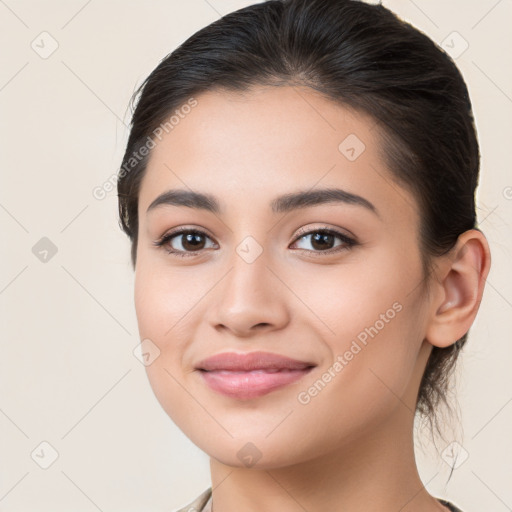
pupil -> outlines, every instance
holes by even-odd
[[[187,248],[187,244],[191,244],[190,245],[193,250],[197,250],[198,248],[198,244],[200,247],[201,243],[201,239],[202,235],[200,234],[196,234],[190,233],[185,235],[185,243],[183,243],[183,247]]]
[[[327,242],[327,245],[331,246],[333,241],[334,236],[335,235],[318,233],[314,235],[313,239],[313,243],[312,243],[315,248],[324,249],[326,249],[326,246],[325,242]],[[319,247],[315,246],[319,243]],[[332,247],[327,247],[327,248],[331,248]]]

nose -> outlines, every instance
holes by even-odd
[[[208,319],[212,327],[218,331],[227,331],[238,337],[250,337],[262,332],[282,329],[288,324],[290,317],[287,301],[287,290],[275,269],[270,268],[264,251],[256,260],[250,263],[235,253],[233,258],[231,267],[225,276],[215,288],[215,293],[210,297],[211,304],[209,308]]]

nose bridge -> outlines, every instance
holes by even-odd
[[[269,253],[251,236],[247,236],[239,245],[235,247],[229,263],[231,270],[227,276],[223,294],[227,302],[232,301],[233,308],[239,300],[243,303],[249,304],[263,301],[269,298],[265,296],[270,293],[269,284],[271,273],[268,267],[270,263]]]
[[[237,288],[245,283],[254,288],[259,282],[263,283],[268,277],[266,274],[270,272],[267,266],[271,264],[271,256],[269,244],[269,238],[263,229],[260,229],[259,222],[255,222],[251,223],[248,216],[243,214],[242,210],[238,210],[239,213],[237,222],[231,226],[232,230],[233,241],[232,251],[229,257],[230,275],[227,276],[232,286]]]
[[[280,327],[286,322],[287,314],[283,296],[278,281],[269,267],[272,266],[270,253],[253,236],[246,236],[234,249],[228,262],[229,270],[218,290],[210,316],[210,322],[215,326],[221,324],[239,334],[248,333],[251,328],[257,325],[263,324],[267,326]]]

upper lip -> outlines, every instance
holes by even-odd
[[[273,353],[260,351],[247,353],[226,352],[218,354],[203,360],[196,365],[196,369],[210,371],[219,371],[223,370],[230,371],[249,371],[261,369],[278,369],[301,370],[314,366],[314,363],[296,360],[288,357]]]

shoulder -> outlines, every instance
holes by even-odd
[[[452,512],[462,512],[461,510],[451,503],[442,499],[439,499],[438,497],[438,501],[443,505],[448,508],[449,511]]]
[[[211,487],[209,487],[204,491],[196,498],[191,502],[183,507],[174,512],[211,512],[211,501],[212,491]],[[461,510],[451,503],[442,499],[437,499],[443,506],[447,507],[450,512],[462,512]]]
[[[191,502],[183,507],[173,512],[211,512],[211,505],[210,507],[212,491],[210,486],[196,498]]]

